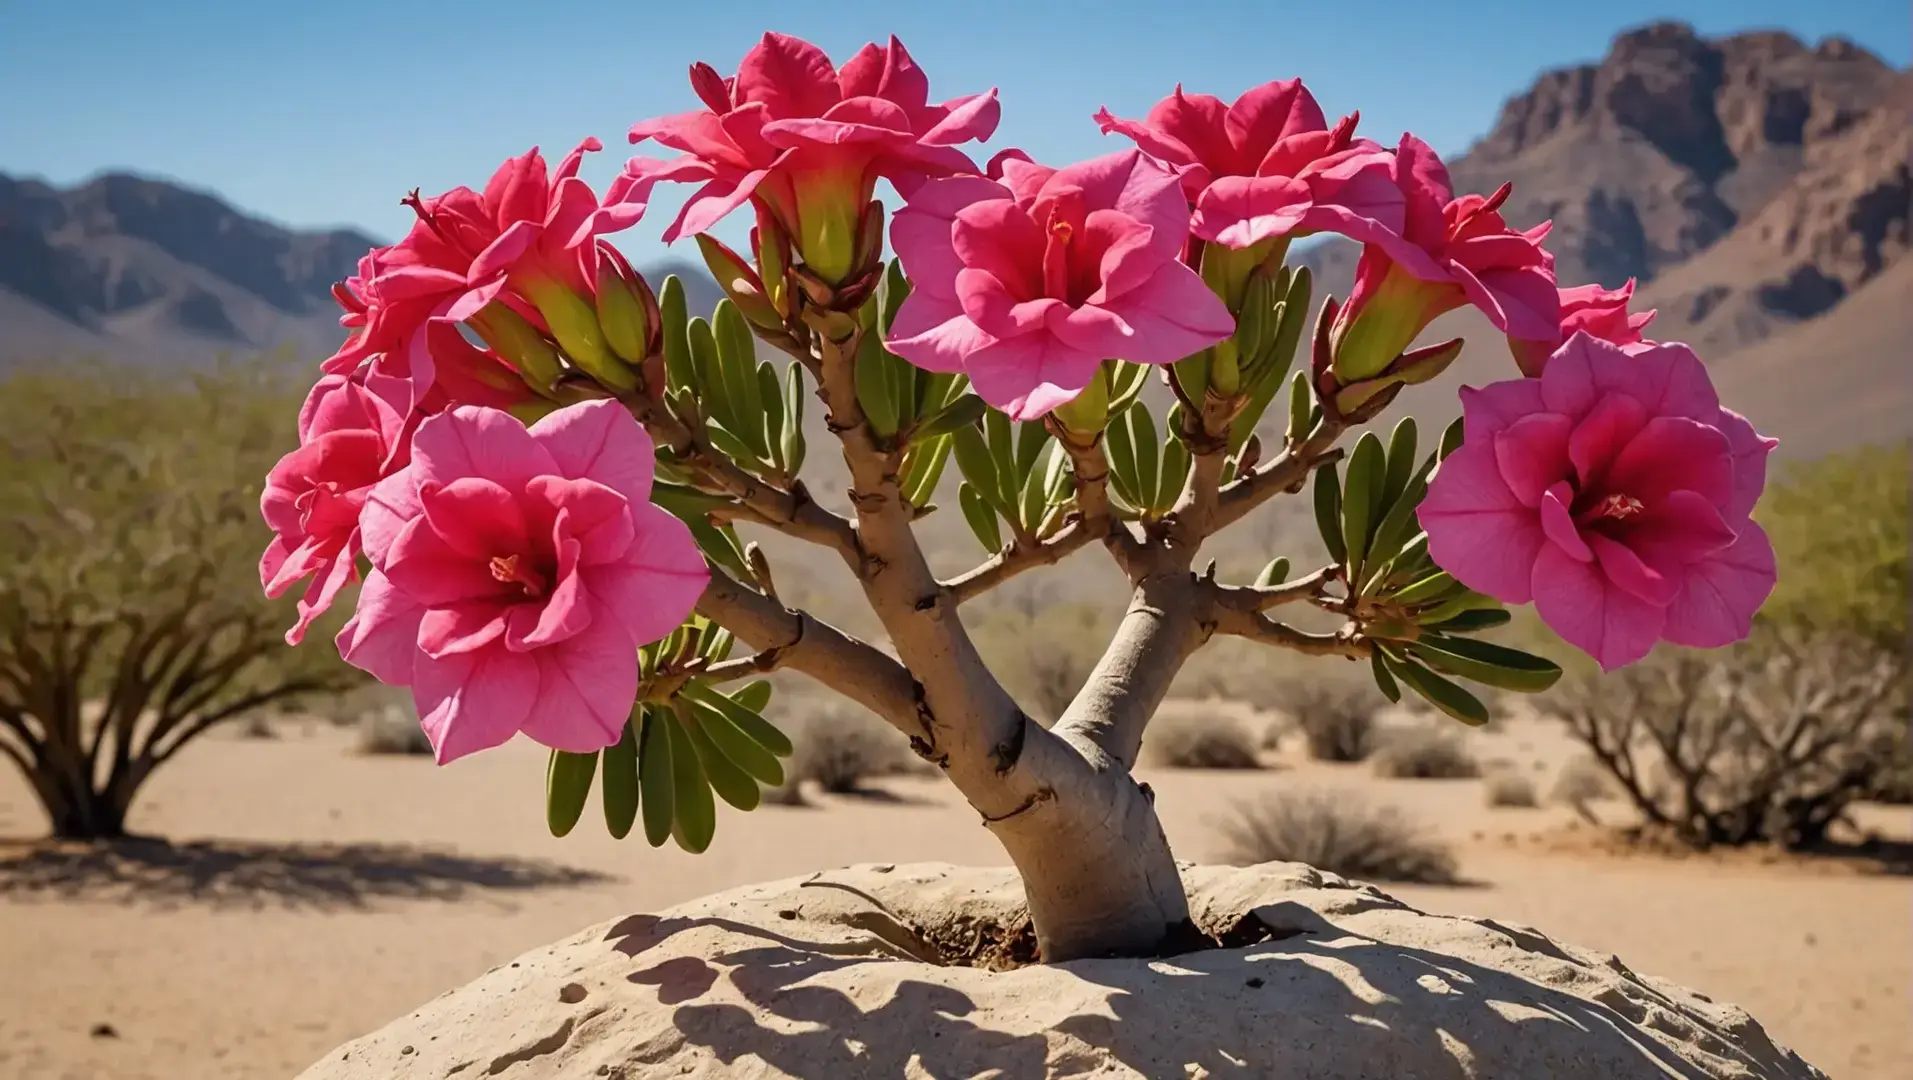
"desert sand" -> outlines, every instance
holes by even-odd
[[[714,847],[701,857],[609,838],[591,817],[562,841],[546,833],[541,808],[542,750],[524,742],[438,770],[425,758],[359,756],[348,731],[294,721],[269,740],[223,731],[200,742],[157,778],[134,812],[133,830],[172,838],[174,848],[124,847],[114,854],[0,846],[0,1077],[22,1080],[291,1077],[338,1044],[372,1030],[521,953],[633,911],[656,910],[724,889],[859,862],[1003,863],[1002,852],[952,790],[935,777],[885,779],[882,797],[812,797],[813,806],[723,814]],[[1906,879],[1801,859],[1617,857],[1544,840],[1573,818],[1566,809],[1487,809],[1480,781],[1378,781],[1367,767],[1291,762],[1279,769],[1234,773],[1144,770],[1178,855],[1199,862],[1217,855],[1216,821],[1237,800],[1280,787],[1327,787],[1398,807],[1454,843],[1466,887],[1383,886],[1423,911],[1475,915],[1539,927],[1555,939],[1624,958],[1634,969],[1747,1008],[1774,1038],[1840,1080],[1885,1080],[1913,1075],[1908,996],[1913,975],[1913,894]],[[1477,755],[1532,770],[1544,792],[1565,745],[1553,730],[1526,721],[1471,738]],[[45,827],[21,780],[0,772],[0,837],[31,838]],[[1867,825],[1905,836],[1913,816],[1869,808]]]

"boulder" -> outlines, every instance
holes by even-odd
[[[1223,946],[1159,959],[1107,959],[1038,966],[1017,879],[1009,869],[920,864],[857,866],[720,893],[664,911],[616,919],[520,957],[377,1031],[334,1050],[303,1074],[304,1080],[722,1077],[736,1080],[995,1077],[1200,1078],[1627,1080],[1634,1078],[1805,1078],[1825,1075],[1774,1042],[1746,1011],[1632,970],[1618,958],[1557,943],[1535,930],[1477,918],[1424,914],[1375,889],[1294,863],[1238,868],[1184,867],[1194,921]]]

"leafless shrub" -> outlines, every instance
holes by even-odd
[[[792,736],[796,751],[785,767],[791,788],[808,779],[829,794],[849,794],[865,791],[867,779],[915,771],[915,761],[900,735],[870,713],[836,701],[820,701],[797,721]]]
[[[1365,760],[1378,747],[1376,717],[1381,701],[1378,692],[1361,686],[1330,682],[1303,683],[1290,692],[1287,709],[1305,738],[1309,756],[1317,760],[1337,762],[1353,762]]]
[[[1171,699],[1160,706],[1147,728],[1142,749],[1142,757],[1150,763],[1173,768],[1192,769],[1255,769],[1260,767],[1255,736],[1239,718],[1228,714],[1214,702]]]
[[[1488,775],[1484,788],[1485,798],[1488,806],[1494,808],[1536,808],[1539,804],[1538,794],[1532,781],[1525,776],[1512,772],[1496,772]]]
[[[1473,756],[1453,733],[1436,729],[1423,729],[1400,733],[1386,740],[1373,757],[1373,767],[1377,776],[1393,779],[1470,779],[1480,775],[1480,768]]]
[[[1896,742],[1905,740],[1905,658],[1901,652],[1835,633],[1763,628],[1748,642],[1727,651],[1703,655],[1665,651],[1599,681],[1568,681],[1553,695],[1551,706],[1650,826],[1694,847],[1766,842],[1797,848],[1821,843],[1852,804],[1874,791],[1893,764]]]
[[[1445,844],[1417,830],[1393,807],[1372,808],[1346,793],[1310,792],[1277,792],[1254,802],[1236,804],[1234,816],[1220,822],[1225,861],[1238,866],[1273,861],[1300,862],[1341,876],[1364,880],[1443,884],[1456,882],[1456,862]]]
[[[376,755],[430,755],[432,748],[419,722],[408,707],[394,703],[367,711],[359,718],[357,749],[361,754]]]
[[[1580,753],[1571,758],[1561,769],[1549,794],[1549,802],[1570,806],[1584,821],[1598,827],[1601,823],[1589,804],[1594,801],[1618,796],[1620,793],[1611,776],[1588,753]]]

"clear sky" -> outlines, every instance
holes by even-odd
[[[696,107],[684,69],[701,58],[727,74],[765,28],[807,36],[840,61],[864,42],[896,32],[930,75],[934,99],[1000,86],[1004,118],[993,146],[1017,145],[1057,165],[1117,148],[1089,119],[1099,105],[1137,116],[1175,84],[1228,97],[1263,80],[1301,74],[1332,116],[1359,107],[1364,132],[1384,142],[1411,128],[1443,153],[1460,153],[1492,123],[1502,100],[1545,69],[1598,58],[1616,31],[1661,17],[1681,18],[1708,34],[1777,26],[1807,39],[1844,35],[1905,68],[1913,32],[1908,0],[1479,0],[1463,3],[1422,0],[1103,0],[813,1],[499,0],[241,0],[0,0],[0,171],[68,184],[109,168],[128,168],[218,192],[247,210],[297,226],[352,225],[384,238],[397,237],[410,221],[397,199],[406,189],[480,185],[501,159],[538,143],[555,159],[589,133],[608,144],[584,172],[600,188],[631,152],[623,134],[636,119]],[[663,202],[622,246],[636,255],[676,208]]]

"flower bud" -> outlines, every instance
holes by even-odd
[[[572,363],[604,385],[618,391],[636,390],[638,383],[636,372],[612,353],[593,303],[560,283],[546,279],[527,283],[525,291],[551,330],[553,336]]]
[[[494,300],[468,320],[470,326],[492,351],[512,365],[527,385],[542,395],[548,396],[563,370],[558,351],[535,326],[501,301]]]
[[[1338,313],[1330,335],[1331,360],[1337,380],[1346,385],[1372,378],[1387,370],[1437,316],[1458,305],[1451,295],[1454,287],[1421,281],[1398,267],[1391,267],[1371,291],[1358,279],[1358,287]]]
[[[722,290],[737,306],[741,314],[753,325],[765,329],[782,330],[785,322],[765,294],[763,283],[756,271],[728,246],[706,233],[699,233],[695,238],[707,267]]]
[[[1078,445],[1093,445],[1098,434],[1104,430],[1108,422],[1109,398],[1108,364],[1098,366],[1096,373],[1077,397],[1053,409],[1051,414],[1065,430],[1058,437]]]
[[[788,273],[792,260],[789,237],[775,217],[760,206],[758,212],[758,223],[752,234],[751,240],[759,271],[759,280],[772,307],[781,317],[787,319],[793,314],[795,306],[793,292]]]
[[[1343,417],[1356,415],[1376,400],[1378,395],[1397,387],[1425,383],[1439,376],[1458,358],[1464,343],[1462,338],[1454,338],[1440,343],[1400,354],[1387,370],[1374,378],[1341,385],[1334,395],[1334,407]]]
[[[661,323],[654,294],[642,276],[634,272],[622,255],[608,243],[599,240],[600,258],[596,284],[596,312],[608,346],[619,358],[636,366],[660,349]]]

